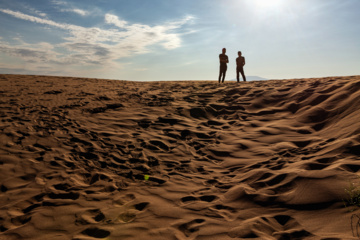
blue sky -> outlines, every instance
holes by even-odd
[[[225,46],[230,61],[226,79],[235,79],[235,59],[239,50],[243,52],[246,59],[245,74],[272,79],[356,75],[360,75],[360,0],[354,0],[118,0],[0,0],[0,73],[53,75],[131,80],[214,80],[218,78],[219,64],[218,55]]]

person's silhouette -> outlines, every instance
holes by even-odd
[[[221,76],[222,78],[222,82],[224,82],[225,77],[227,69],[228,57],[225,53],[226,53],[226,48],[223,48],[222,50],[222,54],[219,55],[220,64],[219,81],[220,84],[221,80]]]
[[[237,69],[236,67],[237,81],[238,83],[239,81],[239,73],[241,73],[243,80],[244,81],[246,81],[246,77],[245,76],[243,67],[245,64],[245,57],[243,57],[241,51],[238,51],[238,56],[240,57],[236,58]]]

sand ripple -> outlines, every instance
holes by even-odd
[[[343,204],[349,182],[359,182],[357,176],[360,169],[360,77],[356,76],[219,84],[215,81],[159,82],[135,82],[39,76],[0,75],[0,131],[0,204],[0,239],[234,239],[354,239],[351,229],[351,215],[360,211],[350,212]]]

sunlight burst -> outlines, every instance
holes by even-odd
[[[275,8],[280,7],[280,5],[285,1],[283,0],[254,0],[255,3],[257,7],[262,8]]]

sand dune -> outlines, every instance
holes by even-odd
[[[360,76],[336,77],[219,84],[215,81],[151,82],[137,82],[41,76],[0,75],[0,131],[0,239],[112,239],[205,239],[323,239],[358,239],[351,231],[351,216],[360,213],[359,208],[343,207],[349,182],[359,182],[357,173],[360,169]]]

